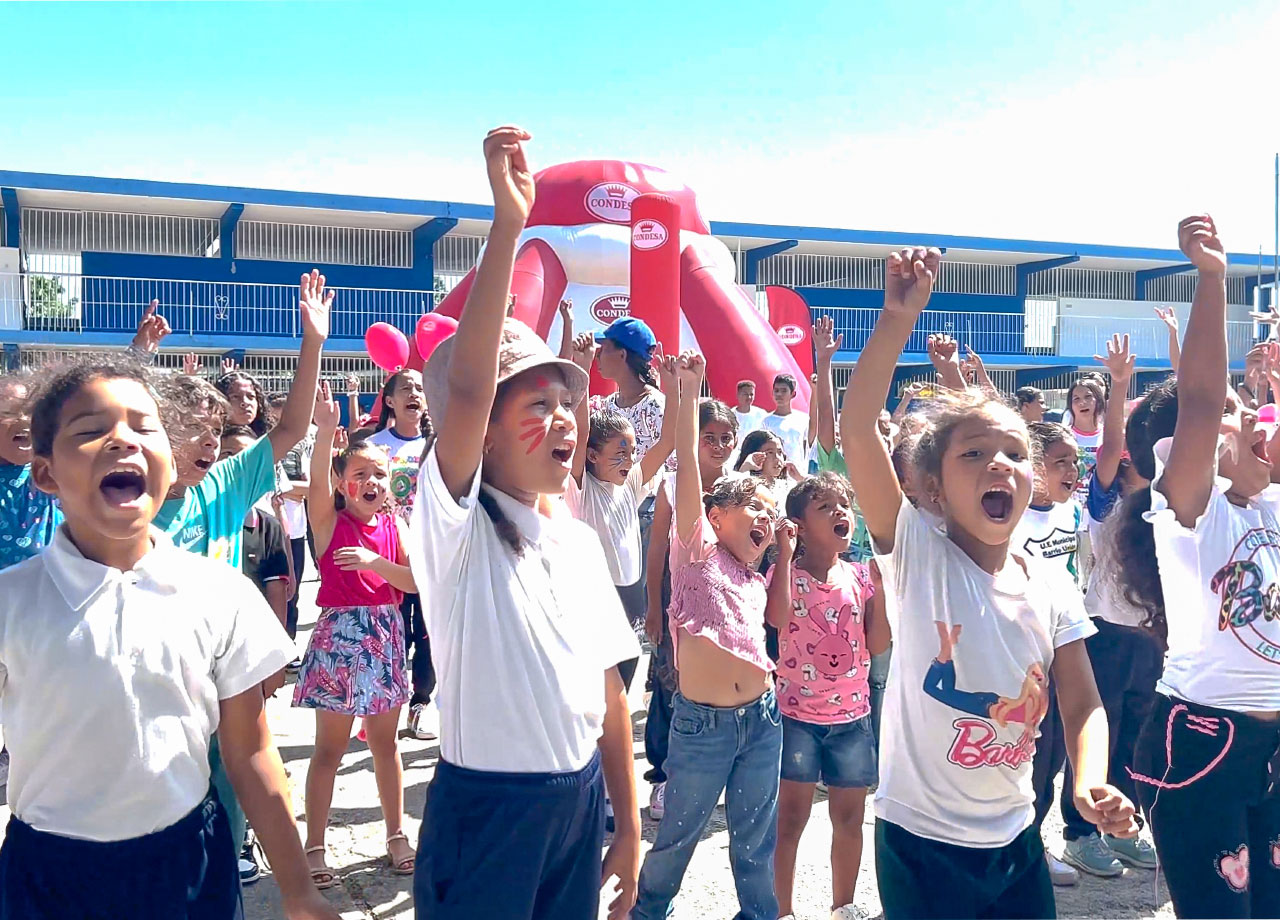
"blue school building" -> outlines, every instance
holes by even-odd
[[[42,363],[63,352],[126,346],[144,306],[154,297],[173,330],[160,355],[161,365],[179,367],[183,352],[203,354],[206,368],[227,355],[270,382],[289,379],[298,347],[296,279],[314,266],[323,270],[337,295],[323,372],[327,379],[356,372],[371,393],[381,377],[364,354],[363,333],[372,322],[387,321],[406,331],[472,268],[488,231],[493,209],[486,205],[7,171],[0,170],[0,341],[7,366]],[[1151,307],[1171,304],[1185,324],[1196,274],[1178,250],[1013,239],[711,221],[711,228],[735,256],[739,283],[751,292],[772,284],[795,288],[816,312],[831,314],[845,341],[837,360],[837,386],[842,386],[880,308],[885,254],[907,244],[933,245],[946,253],[934,296],[900,365],[900,383],[929,374],[923,341],[931,332],[946,332],[983,355],[997,385],[1008,391],[1026,384],[1059,389],[1081,368],[1091,367],[1112,332],[1128,332],[1138,358],[1135,392],[1169,371],[1167,330]],[[1252,254],[1229,255],[1229,358],[1236,373],[1259,333],[1248,311],[1270,307],[1276,278]]]

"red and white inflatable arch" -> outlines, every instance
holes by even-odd
[[[759,405],[771,409],[773,376],[787,372],[798,380],[797,409],[807,408],[810,394],[808,372],[757,309],[753,298],[736,284],[733,259],[726,245],[711,235],[692,190],[661,169],[628,162],[597,160],[554,165],[536,174],[536,202],[520,242],[512,285],[516,315],[554,345],[560,341],[559,301],[568,296],[574,303],[574,330],[597,332],[620,316],[635,315],[647,322],[667,352],[694,347],[706,355],[708,383],[713,394],[733,404],[738,380],[755,380]],[[474,270],[440,303],[439,312],[458,317],[474,278]],[[603,382],[593,377],[593,391],[603,389]]]

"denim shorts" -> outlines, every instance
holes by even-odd
[[[795,782],[815,783],[821,780],[829,786],[843,788],[865,788],[877,784],[878,774],[876,743],[870,717],[866,716],[853,722],[825,725],[807,723],[783,716],[783,745],[781,767],[781,779]]]

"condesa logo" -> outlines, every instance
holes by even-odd
[[[589,212],[602,220],[618,223],[629,223],[631,218],[631,205],[640,192],[626,183],[616,182],[605,182],[593,186],[586,194],[584,202]]]

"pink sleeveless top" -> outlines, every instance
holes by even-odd
[[[366,524],[362,524],[343,510],[336,515],[334,533],[328,547],[319,561],[320,585],[317,597],[317,605],[323,608],[399,605],[403,594],[371,570],[344,570],[335,563],[333,556],[336,551],[347,547],[362,546],[393,562],[399,559],[399,538],[394,519],[390,514],[378,513]]]

